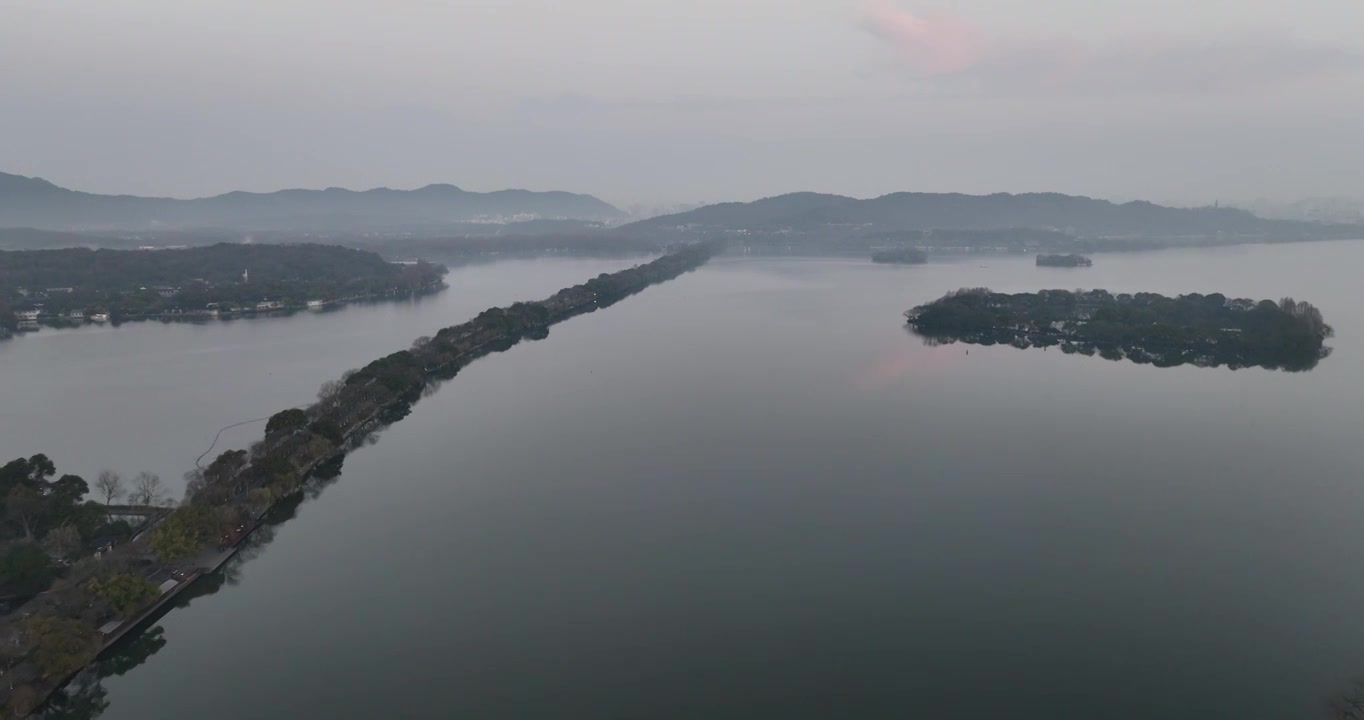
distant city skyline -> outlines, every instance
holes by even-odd
[[[1357,138],[1364,108],[1364,3],[1348,0],[1293,4],[1263,0],[1052,0],[963,0],[951,4],[902,0],[657,0],[583,0],[568,7],[527,0],[458,3],[296,0],[286,3],[244,0],[187,5],[162,0],[86,3],[57,0],[15,0],[0,7],[0,169],[90,192],[185,197],[299,187],[406,188],[445,182],[473,190],[519,188],[590,193],[621,207],[744,200],[804,190],[868,197],[899,191],[986,193],[1047,191],[1188,205],[1364,196],[1364,146]]]

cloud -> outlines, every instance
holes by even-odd
[[[1305,43],[1279,31],[1206,39],[1168,36],[1119,36],[1098,47],[1065,37],[1041,39],[990,39],[965,20],[946,16],[917,16],[886,0],[879,0],[866,8],[862,27],[896,51],[904,69],[917,78],[930,80],[941,87],[966,87],[995,92],[1051,92],[1061,94],[1185,94],[1241,92],[1342,77],[1364,78],[1364,57],[1349,50]]]
[[[898,48],[917,69],[929,74],[949,74],[967,70],[983,60],[982,47],[978,33],[967,23],[957,18],[944,15],[915,15],[898,7],[890,0],[878,0],[868,6],[864,20],[864,27],[874,35]]]

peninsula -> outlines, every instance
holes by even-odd
[[[871,258],[873,262],[881,264],[925,264],[928,259],[927,253],[920,249],[909,247],[903,247],[874,252]]]
[[[1331,351],[1322,343],[1334,333],[1315,306],[1286,298],[1277,303],[1268,300],[1230,299],[1220,294],[1189,294],[1172,298],[1150,293],[1115,295],[1104,290],[1080,291],[1046,290],[1035,293],[1001,294],[982,288],[958,290],[930,303],[904,313],[913,331],[933,343],[1010,344],[1019,348],[1059,346],[1063,352],[1100,356],[1165,367],[1189,364],[1206,367],[1227,366],[1232,369],[1255,366],[1290,371],[1309,370]]]
[[[1039,267],[1062,267],[1067,268],[1090,267],[1094,264],[1091,259],[1085,256],[1077,254],[1039,254],[1036,258],[1036,265]]]
[[[159,250],[92,250],[85,248],[0,252],[0,330],[36,329],[39,324],[68,325],[89,322],[120,322],[147,319],[214,319],[308,308],[317,309],[341,303],[390,297],[407,297],[440,289],[446,269],[440,265],[419,261],[408,264],[391,263],[372,252],[319,244],[266,245],[220,243],[212,246]]]
[[[34,711],[42,701],[121,637],[138,632],[145,620],[193,583],[223,565],[276,505],[303,492],[309,478],[326,470],[380,429],[404,417],[425,392],[480,357],[511,348],[521,340],[546,338],[551,325],[604,307],[703,265],[721,247],[700,242],[630,269],[602,275],[541,300],[488,309],[471,320],[447,328],[323,385],[313,406],[283,410],[268,419],[263,438],[249,449],[223,452],[206,467],[189,473],[185,499],[171,511],[155,511],[154,492],[138,498],[139,512],[152,517],[138,535],[109,549],[102,539],[89,539],[101,531],[99,504],[80,501],[89,486],[77,477],[48,482],[54,471],[43,455],[0,467],[0,490],[9,481],[16,487],[7,498],[12,512],[34,517],[50,505],[63,513],[90,512],[89,529],[66,533],[75,562],[59,570],[45,568],[43,577],[30,578],[21,591],[37,594],[0,619],[0,634],[5,640],[0,666],[9,682],[0,685],[0,717],[22,717]],[[58,491],[63,492],[60,504],[38,501]],[[91,546],[103,549],[95,558],[86,552]]]

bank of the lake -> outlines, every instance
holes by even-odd
[[[1337,329],[1331,361],[1299,374],[1140,366],[1005,347],[929,347],[898,325],[898,312],[958,288],[985,285],[1007,293],[1073,285],[1073,272],[1034,267],[1030,257],[935,262],[910,272],[859,261],[719,259],[698,271],[467,369],[345,462],[342,475],[301,506],[246,563],[229,566],[231,584],[162,618],[101,682],[108,720],[154,716],[238,717],[244,706],[260,718],[407,716],[871,716],[1087,718],[1096,710],[1116,718],[1318,717],[1324,696],[1364,670],[1357,610],[1364,602],[1361,470],[1357,418],[1364,401],[1364,328],[1351,269],[1364,261],[1364,246],[1333,243],[1114,257],[1086,272],[1087,286],[1175,295],[1214,287],[1234,297],[1308,296]],[[324,339],[267,347],[283,366]],[[143,361],[163,370],[183,364],[173,344]],[[228,356],[204,353],[202,373],[232,372]],[[275,322],[305,334],[324,318],[302,316]],[[143,412],[161,399],[126,394],[129,412]],[[517,293],[472,309],[544,293]]]
[[[271,417],[262,440],[249,451],[227,451],[192,477],[183,503],[129,542],[116,547],[96,563],[77,564],[45,593],[9,613],[3,620],[6,636],[30,636],[25,652],[5,667],[13,679],[0,698],[9,715],[25,716],[72,672],[95,658],[145,616],[161,608],[202,572],[214,572],[276,504],[301,492],[316,468],[354,448],[379,424],[393,423],[407,415],[425,390],[455,374],[473,360],[509,348],[525,338],[543,339],[551,326],[606,307],[703,265],[722,246],[704,242],[681,248],[645,263],[562,289],[547,298],[487,309],[470,321],[448,326],[402,350],[383,356],[327,386],[307,409],[287,409]],[[92,605],[101,578],[114,572],[115,566],[152,592],[156,580],[171,575],[161,586],[160,599],[150,596],[123,610]],[[89,647],[102,635],[106,639],[104,648]]]

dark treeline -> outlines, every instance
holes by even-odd
[[[925,264],[928,260],[927,252],[916,248],[903,247],[878,251],[872,254],[871,258],[873,262],[883,264]]]
[[[165,250],[93,250],[85,248],[0,252],[0,301],[13,310],[40,309],[46,318],[60,318],[74,311],[84,314],[107,313],[115,320],[153,314],[182,312],[254,310],[257,303],[267,300],[294,307],[312,302],[415,292],[438,285],[445,268],[427,263],[404,265],[390,263],[371,252],[318,244],[270,245],[221,243],[212,246]]]
[[[905,312],[913,331],[933,342],[964,342],[987,345],[1002,343],[1022,348],[1059,346],[1062,350],[1165,367],[1186,364],[1214,367],[1226,365],[1233,369],[1254,366],[1292,371],[1309,370],[1330,353],[1322,342],[1333,334],[1318,310],[1308,303],[1286,298],[1278,302],[1227,298],[1220,294],[1189,294],[1172,298],[1150,293],[1114,295],[1104,290],[1074,291],[1053,290],[1009,295],[980,288],[955,291],[932,303]]]
[[[1069,248],[1079,241],[1075,236],[1055,230],[1021,227],[1000,229],[946,229],[864,232],[858,236],[872,241],[891,242],[912,247],[945,250],[960,250],[1022,252],[1035,249]]]
[[[91,662],[103,646],[101,626],[115,620],[133,618],[156,601],[155,583],[174,578],[240,541],[270,509],[305,489],[305,480],[365,441],[372,431],[404,417],[416,401],[479,357],[510,348],[524,338],[543,339],[552,324],[610,305],[654,284],[672,279],[705,263],[720,247],[700,243],[627,270],[602,275],[541,300],[488,309],[471,320],[416,340],[411,347],[385,356],[320,387],[317,402],[307,408],[284,410],[269,418],[263,439],[248,450],[224,451],[208,467],[187,474],[186,499],[149,531],[95,560],[86,559],[42,595],[26,603],[0,621],[1,646],[8,649],[0,662],[13,687],[0,684],[0,702],[13,716],[29,712],[75,671]]]
[[[1040,267],[1067,267],[1071,268],[1080,267],[1089,267],[1093,264],[1091,259],[1085,256],[1076,254],[1063,254],[1059,255],[1039,254],[1036,258],[1036,265]]]

